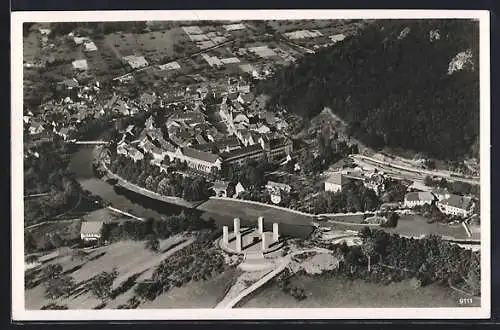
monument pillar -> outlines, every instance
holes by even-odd
[[[228,237],[229,235],[228,226],[223,226],[223,244],[226,245],[227,245],[229,241],[229,237]]]
[[[276,242],[279,240],[279,224],[277,223],[273,223],[273,241]]]
[[[240,233],[240,219],[238,218],[234,218],[234,234],[237,235]]]
[[[258,219],[258,230],[259,234],[262,234],[264,231],[264,222],[263,224],[264,218],[261,216],[259,216]]]
[[[238,252],[238,253],[242,251],[242,238],[240,233],[236,234],[236,252]]]
[[[267,248],[267,241],[265,233],[262,233],[261,236],[262,251],[264,252]]]

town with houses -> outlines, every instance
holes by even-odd
[[[410,261],[396,261],[396,252],[366,254],[365,246],[385,239],[396,251],[432,239],[430,244],[470,262],[478,255],[480,239],[479,161],[470,159],[454,169],[427,167],[428,159],[410,159],[371,150],[347,133],[344,123],[327,108],[309,123],[286,109],[271,110],[267,107],[268,97],[258,84],[282,69],[327,47],[337,47],[361,33],[370,20],[343,20],[335,21],[143,22],[91,23],[24,23],[24,138],[25,202],[26,309],[156,308],[218,308],[279,306],[280,299],[303,306],[317,293],[302,283],[303,277],[338,273],[355,282],[370,276],[384,283],[400,277],[406,298],[414,285],[424,292],[443,290],[442,306],[457,305],[456,293],[478,289],[461,275],[452,281],[440,275],[428,275],[419,264],[419,276],[385,269],[384,262],[395,267],[414,267]],[[268,282],[276,286],[276,303],[263,298]],[[48,174],[47,182],[30,181],[37,171]],[[92,167],[91,179],[78,173],[80,166]],[[458,291],[439,286],[435,283],[448,283]],[[185,208],[180,212],[159,204]],[[384,284],[375,285],[383,297]],[[450,268],[447,273],[464,271]],[[348,260],[359,260],[345,267]],[[479,296],[476,290],[470,301]]]

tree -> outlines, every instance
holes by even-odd
[[[160,242],[156,237],[152,236],[146,241],[145,247],[146,245],[146,248],[154,252],[158,252],[159,250]]]
[[[375,252],[376,250],[376,248],[375,243],[373,239],[366,239],[361,246],[363,253],[367,258],[368,260],[368,264],[367,266],[368,272],[371,272],[371,258]]]
[[[74,282],[73,278],[67,275],[59,276],[54,278],[50,278],[45,284],[45,297],[52,300],[69,295],[75,286],[75,282]]]
[[[41,310],[66,310],[69,308],[65,305],[59,305],[54,303],[50,303],[50,304],[45,305],[41,307]]]
[[[390,212],[388,216],[387,217],[387,221],[382,225],[385,227],[392,228],[396,227],[398,222],[399,216],[396,212]]]
[[[147,190],[154,191],[156,190],[156,187],[154,185],[154,178],[152,176],[148,176],[145,181],[144,184],[144,186]]]
[[[302,57],[295,65],[278,69],[272,78],[259,82],[256,87],[257,93],[264,92],[271,97],[267,105],[273,112],[283,107],[290,112],[311,119],[327,106],[350,125],[351,135],[372,147],[400,147],[446,158],[468,154],[477,139],[479,123],[477,108],[479,96],[479,82],[477,70],[462,70],[442,78],[452,58],[462,49],[472,49],[473,63],[477,61],[478,48],[474,41],[478,34],[478,27],[476,23],[462,21],[450,22],[441,20],[429,22],[405,22],[384,21],[364,29],[363,34],[355,38],[349,38],[334,46],[318,50],[314,55]],[[436,29],[446,32],[447,40],[441,39],[439,45],[428,40],[428,31]],[[411,35],[403,39],[396,38],[404,27],[411,27]],[[363,98],[351,97],[366,90]],[[368,49],[369,56],[359,50]],[[417,60],[426,57],[425,64]],[[457,49],[456,43],[463,45]]]
[[[102,272],[92,279],[89,286],[92,293],[95,297],[101,299],[102,303],[105,303],[110,296],[112,291],[112,286],[114,281],[119,275],[115,267],[111,272]]]
[[[31,232],[30,231],[26,231],[25,233],[24,240],[24,246],[25,252],[31,253],[37,249],[37,243],[35,238]]]
[[[44,278],[48,279],[48,280],[56,278],[60,276],[63,270],[62,266],[59,264],[49,264],[48,266],[43,269],[42,273]]]
[[[469,266],[469,270],[465,279],[464,280],[467,285],[469,289],[471,294],[475,296],[479,296],[481,291],[481,282],[480,277],[481,279],[480,264],[480,258],[479,253],[472,253],[470,262]]]

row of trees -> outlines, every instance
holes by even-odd
[[[478,23],[464,20],[416,20],[412,21],[392,20],[369,25],[358,35],[349,38],[334,46],[325,48],[299,59],[296,64],[276,70],[273,79],[260,82],[256,91],[271,95],[270,108],[278,110],[283,107],[292,112],[311,119],[327,106],[349,123],[349,134],[356,137],[366,144],[375,148],[392,147],[419,151],[440,158],[451,159],[477,152],[477,147],[473,148],[478,139],[479,127],[479,70],[463,70],[447,75],[450,62],[458,53],[471,48],[473,68],[478,68]],[[430,40],[429,32],[437,29],[442,37],[438,40]],[[410,33],[404,37],[400,37],[400,32],[409,27]]]
[[[266,172],[272,171],[277,168],[277,164],[269,162],[266,158],[259,161],[253,160],[247,160],[242,166],[228,164],[224,164],[221,169],[221,176],[234,183],[241,182],[244,187],[250,189],[255,188],[259,188],[265,185],[267,181]]]
[[[145,221],[126,221],[119,224],[115,224],[109,223],[104,225],[102,233],[102,239],[105,240],[115,241],[123,239],[143,240],[164,239],[169,237],[175,234],[187,231],[195,231],[203,229],[214,229],[216,224],[212,221],[206,221],[201,218],[198,213],[187,211],[177,215],[173,215],[160,219],[149,218]],[[155,243],[151,243],[152,248]]]
[[[476,296],[480,294],[480,253],[462,248],[455,244],[451,244],[435,236],[419,239],[409,239],[390,234],[381,230],[371,230],[367,226],[361,231],[362,245],[349,247],[344,244],[337,250],[343,254],[343,260],[339,269],[340,273],[349,277],[368,278],[377,279],[387,283],[396,279],[417,278],[421,286],[433,282],[464,287],[472,294]]]
[[[377,209],[380,205],[380,200],[375,192],[371,189],[367,188],[360,182],[356,181],[352,181],[340,191],[335,193],[328,191],[322,192],[311,201],[311,208],[314,213],[340,213],[366,211],[372,211]]]
[[[47,305],[47,309],[64,309],[63,306],[59,306],[54,302],[60,298],[68,297],[76,291],[80,285],[76,283],[72,277],[63,272],[63,267],[59,264],[50,264],[43,269],[42,278],[45,288],[44,294],[46,298],[51,300],[51,304]],[[113,296],[113,283],[119,274],[115,268],[109,272],[103,271],[90,280],[83,288],[83,289],[91,292],[93,296],[100,299],[103,305]]]
[[[114,173],[126,180],[141,187],[164,196],[173,196],[183,198],[189,201],[198,201],[207,199],[213,192],[209,189],[209,185],[205,177],[200,176],[188,177],[178,173],[161,171],[159,167],[150,163],[151,158],[147,155],[143,160],[135,162],[121,155],[117,155],[111,162],[109,169]]]
[[[150,280],[138,283],[135,289],[135,293],[140,299],[149,300],[153,300],[160,294],[167,291],[173,287],[179,287],[192,280],[196,281],[209,279],[217,274],[222,273],[226,268],[224,258],[212,245],[212,241],[198,240],[191,245],[175,253],[156,268]]]

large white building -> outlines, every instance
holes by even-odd
[[[467,197],[450,194],[449,197],[438,201],[437,204],[438,209],[443,213],[449,215],[453,215],[463,217],[467,217],[473,215],[474,204],[473,200],[469,197]]]
[[[435,197],[432,193],[428,192],[410,192],[405,195],[404,202],[404,207],[411,208],[415,207],[416,206],[422,206],[426,204],[430,205],[434,202],[436,198]]]
[[[167,154],[172,162],[176,159],[182,162],[186,162],[188,167],[197,171],[208,173],[210,173],[214,168],[220,171],[222,162],[219,156],[215,154],[208,152],[198,150],[193,148],[186,147],[184,148],[178,148],[173,152],[167,151]]]

